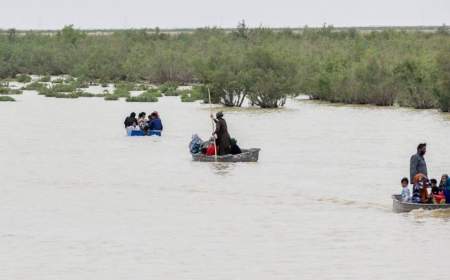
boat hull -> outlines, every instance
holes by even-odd
[[[423,203],[403,202],[401,200],[401,195],[392,195],[393,205],[393,211],[397,213],[404,213],[409,212],[413,210],[420,209],[428,210],[449,209],[450,209],[450,204],[427,204]]]
[[[194,161],[205,162],[257,162],[259,158],[259,155],[260,149],[254,148],[250,149],[243,150],[245,149],[243,149],[241,154],[233,155],[216,156],[218,157],[212,156],[208,156],[201,154],[192,154],[193,159]]]

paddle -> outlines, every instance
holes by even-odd
[[[208,93],[209,103],[210,113],[212,124],[212,128],[214,140],[214,147],[215,157],[215,161],[217,161],[217,148],[215,139],[214,134],[215,128],[215,124],[212,113],[212,107],[211,96],[209,86],[208,88]]]

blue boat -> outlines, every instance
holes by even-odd
[[[127,132],[128,137],[129,136],[161,136],[161,131],[159,130],[150,130],[146,132],[142,130],[131,130]]]

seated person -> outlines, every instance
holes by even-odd
[[[428,180],[426,176],[423,174],[418,173],[420,174],[415,175],[413,179],[414,181],[413,189],[412,194],[413,192],[412,198],[412,202],[417,203],[427,203],[429,198],[428,199],[428,194],[426,185],[425,184]]]
[[[449,175],[445,174],[441,176],[441,178],[439,186],[439,190],[442,192],[444,192],[447,182],[448,178],[448,176]]]
[[[401,195],[401,199],[403,202],[407,202],[410,201],[411,197],[409,187],[408,189],[409,180],[405,177],[401,180],[402,190]]]
[[[159,116],[158,112],[154,111],[155,112],[152,112],[149,118],[148,125],[149,136],[150,135],[156,135],[161,136],[161,131],[162,133],[163,127],[162,122]]]
[[[141,130],[144,130],[147,124],[146,123],[146,113],[144,112],[140,112],[142,113],[139,113],[137,122]]]
[[[215,156],[217,153],[217,148],[212,141],[208,146],[206,150],[206,155],[209,156]]]
[[[231,138],[230,143],[231,141],[231,148],[230,153],[234,155],[239,154],[243,153],[242,152],[240,148],[237,144],[237,140],[235,138]]]
[[[431,186],[431,195],[432,201],[434,204],[438,204],[445,203],[445,197],[444,193],[440,191],[438,186],[437,185],[437,181],[436,179],[432,179],[430,180]]]

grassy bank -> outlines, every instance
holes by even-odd
[[[450,36],[446,27],[436,28],[433,32],[409,31],[385,28],[381,31],[349,29],[338,29],[328,26],[313,29],[305,28],[298,32],[288,29],[273,30],[264,28],[248,29],[242,22],[237,28],[231,30],[207,28],[172,34],[157,31],[135,30],[115,31],[102,35],[83,32],[67,27],[52,35],[31,32],[20,36],[12,32],[0,34],[0,78],[15,78],[27,81],[25,74],[52,75],[68,74],[86,81],[96,81],[102,84],[124,81],[136,83],[145,82],[165,85],[161,90],[166,96],[183,94],[169,85],[199,82],[209,86],[213,101],[228,106],[240,106],[245,98],[255,105],[268,108],[282,106],[289,95],[306,94],[315,99],[333,102],[387,106],[395,104],[417,108],[439,108],[443,111],[450,111],[450,63],[447,58],[450,54]],[[125,97],[132,101],[142,100],[153,101],[152,97],[129,98],[130,88],[125,88],[104,98],[111,99]],[[185,102],[197,98],[186,92],[182,97]],[[60,88],[66,92],[74,88]]]

